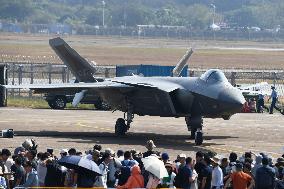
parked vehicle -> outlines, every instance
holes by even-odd
[[[49,92],[51,93],[46,93],[44,96],[44,98],[48,103],[51,109],[65,109],[67,104],[68,103],[72,103],[75,93],[67,92],[60,92],[62,93],[54,92]],[[91,94],[86,93],[86,94],[82,100],[79,102],[82,104],[94,104],[95,108],[98,110],[110,110],[110,106],[104,102],[103,102],[99,96]]]

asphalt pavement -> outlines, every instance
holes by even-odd
[[[26,138],[33,138],[39,143],[39,151],[43,151],[51,147],[55,149],[55,153],[58,154],[60,149],[74,147],[80,151],[84,151],[92,148],[94,144],[100,144],[105,148],[109,147],[115,150],[122,149],[135,149],[143,152],[147,149],[144,146],[147,140],[151,139],[155,142],[158,151],[169,153],[172,159],[178,154],[183,153],[193,156],[196,151],[201,150],[212,150],[224,155],[234,151],[240,154],[246,151],[252,151],[256,153],[263,152],[267,153],[274,157],[277,157],[284,153],[284,116],[278,113],[271,115],[250,113],[233,115],[230,120],[226,121],[222,119],[204,119],[204,132],[205,140],[203,146],[195,146],[194,141],[189,139],[189,133],[185,125],[184,118],[167,118],[144,116],[135,116],[134,120],[128,133],[125,137],[116,137],[114,134],[114,125],[117,118],[123,117],[123,113],[119,112],[100,111],[90,110],[62,110],[40,109],[27,109],[6,107],[8,108],[0,108],[0,130],[7,129],[14,129],[15,135],[13,139],[4,138],[0,138],[0,148],[6,148],[13,149],[21,145]]]

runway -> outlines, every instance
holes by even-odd
[[[236,114],[228,121],[221,119],[204,119],[204,130],[205,140],[203,146],[195,146],[193,140],[189,140],[189,133],[185,125],[184,118],[165,118],[144,116],[142,117],[136,116],[126,137],[116,137],[114,134],[114,125],[117,118],[123,117],[123,113],[119,112],[109,112],[89,110],[65,110],[35,109],[7,108],[0,108],[0,129],[14,129],[15,135],[14,139],[1,138],[0,148],[8,148],[12,150],[21,145],[26,138],[33,138],[39,143],[39,151],[44,151],[49,147],[54,148],[57,155],[60,149],[74,147],[80,151],[84,151],[92,148],[95,143],[100,144],[105,148],[109,147],[115,150],[122,149],[135,149],[143,152],[147,149],[144,146],[148,139],[154,140],[158,151],[169,153],[172,159],[178,154],[183,153],[193,156],[195,151],[202,150],[212,150],[224,155],[234,151],[240,154],[246,151],[261,152],[265,152],[274,157],[278,157],[284,153],[284,116],[278,113],[272,115],[266,114]]]

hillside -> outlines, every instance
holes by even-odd
[[[284,25],[284,0],[190,0],[106,0],[104,5],[101,0],[27,0],[23,1],[13,0],[0,0],[0,20],[16,23],[37,24],[65,23],[73,26],[88,25],[94,26],[97,25],[103,25],[102,15],[104,10],[104,22],[105,26],[135,26],[139,24],[172,25],[186,26],[195,29],[206,29],[212,22],[214,4],[216,8],[215,22],[220,23],[225,23],[232,27],[249,27],[256,26],[262,28],[273,28]]]

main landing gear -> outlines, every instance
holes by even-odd
[[[124,113],[124,118],[118,118],[115,125],[115,134],[118,136],[124,136],[126,132],[130,129],[130,125],[133,120],[134,116],[133,111],[133,109],[131,105],[128,106],[128,111]]]
[[[188,116],[190,117],[185,117],[185,120],[187,125],[188,131],[192,132],[191,133],[190,139],[195,139],[195,144],[197,145],[201,145],[203,142],[203,134],[202,129],[203,125],[203,121],[202,117],[198,116],[196,117]]]

